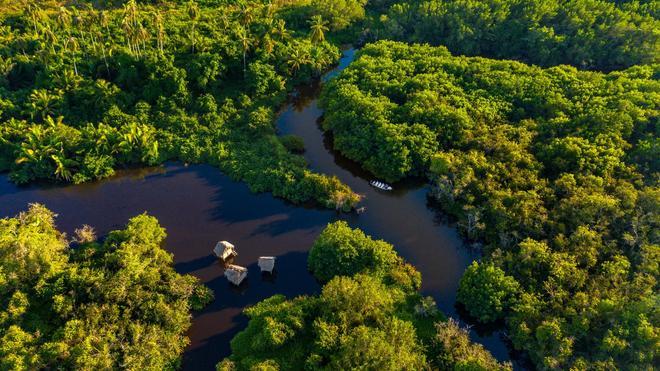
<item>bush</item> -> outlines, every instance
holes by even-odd
[[[314,243],[310,251],[308,262],[308,266],[317,279],[323,282],[327,282],[336,276],[350,276],[365,271],[381,275],[395,266],[401,264],[401,260],[394,251],[393,246],[381,240],[374,240],[359,229],[351,229],[345,221],[338,221],[328,225]]]
[[[499,363],[481,344],[471,343],[469,336],[469,332],[467,328],[461,328],[455,320],[450,318],[448,321],[436,323],[435,328],[436,333],[431,346],[430,355],[431,361],[435,367],[441,370],[499,370],[503,371],[512,369],[511,365],[507,363]]]
[[[302,153],[305,151],[305,147],[304,140],[300,136],[292,135],[287,135],[283,136],[280,136],[279,139],[284,146],[289,152],[296,153]]]
[[[500,268],[488,263],[479,264],[478,262],[473,262],[468,268],[461,279],[458,291],[457,300],[465,305],[469,313],[480,321],[485,323],[494,321],[503,317],[505,313],[514,303],[519,291],[519,286],[513,277],[507,276]]]

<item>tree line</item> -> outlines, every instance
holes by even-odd
[[[657,3],[653,1],[566,0],[437,0],[391,1],[373,1],[369,6],[378,18],[373,23],[369,37],[443,45],[456,54],[518,60],[543,66],[569,64],[579,68],[607,71],[626,68],[634,65],[659,62],[660,48],[660,37],[657,32],[660,27]]]
[[[464,237],[484,252],[483,262],[473,264],[462,278],[458,299],[476,319],[485,323],[504,319],[514,346],[527,352],[538,369],[594,368],[621,369],[652,369],[657,362],[658,320],[655,315],[657,298],[660,194],[657,183],[659,166],[657,129],[658,115],[658,65],[637,66],[607,74],[583,71],[565,65],[545,69],[512,61],[452,56],[446,48],[383,41],[363,47],[356,61],[323,88],[321,104],[326,111],[323,128],[333,133],[334,147],[379,177],[393,182],[411,175],[427,176],[433,184],[431,195],[442,209],[453,216]]]

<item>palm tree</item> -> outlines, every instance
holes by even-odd
[[[51,27],[44,27],[42,30],[42,34],[44,42],[49,45],[50,45],[51,53],[55,55],[55,48],[54,50],[55,45],[57,42],[57,37],[55,33],[49,28]]]
[[[47,90],[43,89],[37,89],[32,92],[29,97],[31,110],[30,114],[33,120],[35,113],[39,113],[42,120],[46,120],[46,117],[50,116],[54,114],[54,110],[57,104],[57,96],[51,94]]]
[[[107,12],[103,10],[102,10],[98,12],[97,16],[99,25],[104,28],[108,37],[110,36],[109,25],[110,20]]]
[[[291,73],[295,76],[301,67],[307,63],[309,59],[309,56],[299,48],[291,48],[289,59],[287,63],[289,66]]]
[[[325,52],[318,48],[313,48],[309,57],[309,61],[311,62],[314,73],[316,76],[320,76],[324,70],[326,66],[331,65],[332,61]]]
[[[95,128],[91,123],[90,125],[96,139],[95,142],[95,148],[98,153],[109,153],[114,154],[118,153],[118,149],[116,145],[119,141],[119,135],[116,129],[109,125],[103,123],[99,123]]]
[[[33,24],[34,32],[36,35],[38,32],[38,21],[40,17],[41,19],[41,10],[38,5],[32,3],[28,3],[26,10],[26,15],[31,19]]]
[[[98,15],[96,10],[89,4],[87,6],[88,16],[83,20],[85,20],[84,24],[88,31],[92,45],[93,50],[96,52],[97,47],[96,46],[96,38],[97,32],[95,32],[94,26],[98,19]]]
[[[71,36],[66,40],[65,45],[64,44],[65,49],[69,49],[71,51],[74,70],[76,77],[78,73],[76,62],[76,53],[78,49],[79,45],[75,37]]]
[[[271,1],[268,1],[268,3],[261,6],[262,14],[262,18],[269,19],[273,17],[277,8]]]
[[[56,74],[54,78],[55,85],[59,88],[65,91],[70,91],[78,87],[82,79],[78,76],[72,71],[67,69],[60,74]]]
[[[55,169],[54,174],[56,179],[67,181],[67,182],[71,180],[72,176],[72,172],[70,167],[75,166],[77,164],[74,160],[68,159],[61,153],[53,154],[49,157],[54,161],[55,165]]]
[[[230,21],[228,16],[225,10],[222,10],[222,13],[218,16],[220,27],[224,30],[226,30],[229,26]]]
[[[139,26],[138,13],[137,5],[135,0],[130,0],[124,5],[123,10],[122,28],[125,34],[126,39],[130,52],[133,54],[139,55],[139,45],[135,42],[136,33]]]
[[[18,155],[15,161],[16,165],[27,164],[36,164],[43,163],[45,157],[49,156],[54,150],[53,148],[42,143],[44,136],[44,130],[41,126],[33,126],[29,129],[25,139],[21,144]]]
[[[148,32],[145,27],[144,27],[140,24],[136,33],[135,38],[136,36],[136,41],[139,45],[140,42],[142,45],[142,49],[146,51],[146,41],[149,40],[150,36]]]
[[[241,3],[240,5],[239,16],[240,14],[240,19],[244,27],[248,27],[251,22],[253,21],[254,17],[254,9],[253,5],[249,5],[245,3]]]
[[[156,28],[157,46],[161,56],[164,54],[164,45],[165,31],[164,27],[163,18],[161,12],[154,12],[154,19]]]
[[[109,65],[107,58],[106,49],[106,43],[104,39],[103,40],[103,35],[101,31],[97,31],[96,35],[99,39],[99,43],[98,43],[101,49],[102,55],[102,59],[103,57],[105,68],[106,66],[107,77],[110,78],[110,74]]]
[[[56,21],[61,30],[67,32],[67,34],[70,34],[71,16],[70,12],[65,7],[61,6],[58,11],[56,19]]]
[[[107,73],[108,78],[110,78],[110,74],[109,65],[107,59],[106,51],[105,46],[106,48],[106,43],[105,38],[111,36],[109,29],[110,20],[107,12],[101,9],[96,15],[97,23],[98,21],[99,26],[105,29],[105,36],[102,31],[98,31],[97,35],[95,35],[99,38],[99,42],[101,49],[103,58]]]
[[[84,15],[82,13],[81,14],[77,8],[73,7],[72,10],[72,16],[73,24],[78,30],[82,46],[83,45],[87,44],[86,43],[84,30],[86,22]]]
[[[252,44],[252,41],[248,32],[245,28],[241,27],[238,30],[238,34],[237,36],[241,44],[242,49],[243,53],[243,67],[244,77],[245,79],[246,71],[246,55],[249,49]]]
[[[55,145],[49,141],[50,135],[47,131],[50,130],[38,125],[34,125],[29,128],[24,140],[21,144],[18,155],[15,161],[16,165],[27,164],[37,165],[46,163],[48,158],[52,155],[57,153],[56,145]]]
[[[0,76],[5,79],[13,68],[15,64],[11,58],[9,57],[5,58],[1,56],[0,57]]]
[[[137,24],[138,20],[138,9],[135,0],[130,0],[124,5],[123,10],[124,14],[124,18],[128,19],[129,23],[133,25]]]
[[[134,31],[133,24],[129,18],[125,16],[122,20],[122,29],[124,32],[127,44],[128,47],[131,54],[134,54],[134,47],[132,42]]]
[[[275,43],[271,36],[268,33],[264,35],[262,43],[264,51],[266,52],[266,54],[270,56],[273,52],[275,45]]]
[[[320,15],[314,15],[308,23],[310,24],[311,32],[310,37],[313,43],[319,43],[325,41],[325,31],[328,31],[327,22],[324,21]]]
[[[187,5],[187,12],[189,17],[191,21],[191,34],[190,36],[192,48],[192,53],[195,54],[195,30],[196,22],[199,16],[199,8],[194,0],[190,0]]]
[[[276,25],[275,32],[273,32],[279,36],[279,41],[285,41],[289,39],[290,38],[290,34],[288,30],[286,28],[286,24],[284,20],[283,19],[279,19]]]

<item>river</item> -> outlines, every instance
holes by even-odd
[[[463,245],[455,229],[445,223],[442,215],[428,205],[426,183],[415,179],[396,184],[394,192],[381,192],[369,186],[370,177],[356,165],[331,149],[331,138],[324,136],[318,125],[322,112],[317,105],[319,85],[301,88],[277,118],[279,133],[300,135],[305,141],[305,157],[313,170],[335,175],[365,197],[361,205],[367,208],[364,214],[339,214],[334,211],[296,206],[267,194],[252,194],[244,184],[233,181],[212,166],[169,163],[161,167],[117,172],[116,176],[102,181],[79,185],[18,187],[11,183],[6,175],[0,175],[0,217],[13,216],[34,202],[42,203],[58,214],[57,226],[68,234],[83,224],[93,225],[100,235],[122,227],[130,217],[146,212],[158,218],[169,234],[164,247],[174,255],[176,271],[195,275],[214,291],[216,300],[203,310],[194,314],[193,324],[188,333],[191,342],[183,358],[183,368],[189,370],[212,370],[217,362],[230,353],[229,340],[246,326],[247,319],[241,312],[243,308],[278,293],[291,297],[319,293],[320,287],[306,269],[307,251],[326,223],[341,219],[373,236],[394,244],[398,252],[422,273],[424,294],[433,296],[441,309],[450,316],[460,317],[454,305],[458,282],[463,271],[474,258]],[[240,289],[232,287],[222,276],[222,267],[211,252],[217,240],[231,240],[240,252],[235,263],[248,267],[249,279]],[[509,360],[509,352],[499,332],[472,331],[472,338],[481,343],[500,360]],[[261,254],[278,256],[276,274],[272,277],[261,276],[256,261]],[[354,57],[354,49],[345,51],[338,67],[323,78],[330,78],[347,66]]]

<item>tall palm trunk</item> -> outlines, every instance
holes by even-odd
[[[105,46],[103,42],[100,42],[101,46],[102,54],[106,68],[108,79],[110,79],[110,74],[109,65],[107,59],[105,50]]]

